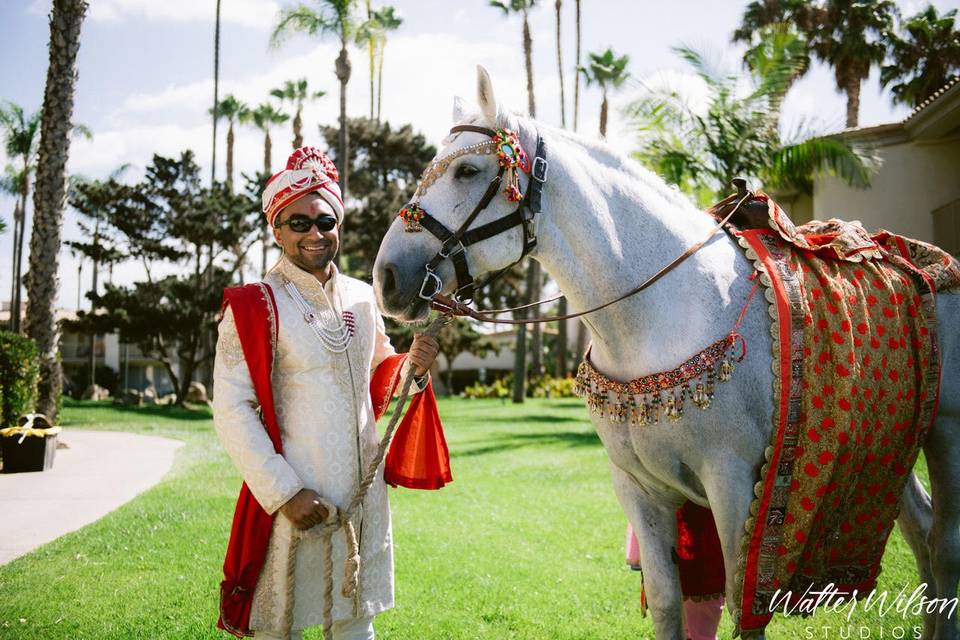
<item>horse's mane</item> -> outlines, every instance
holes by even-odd
[[[538,122],[538,128],[549,132],[551,136],[557,137],[586,149],[592,159],[603,166],[615,171],[626,173],[629,177],[641,181],[645,186],[654,191],[656,195],[666,201],[679,207],[690,208],[697,208],[692,201],[674,185],[669,185],[658,175],[634,159],[616,150],[604,141],[586,138],[577,133],[547,125]]]

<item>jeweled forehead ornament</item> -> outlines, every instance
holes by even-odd
[[[529,158],[520,144],[518,135],[516,131],[505,129],[495,129],[491,140],[463,147],[439,159],[435,160],[424,170],[411,204],[400,210],[399,216],[404,223],[406,232],[420,232],[423,228],[420,222],[423,217],[423,211],[418,202],[430,187],[441,177],[455,160],[466,155],[496,155],[499,166],[504,170],[503,179],[503,194],[509,202],[519,202],[522,198],[520,187],[518,170],[529,174],[531,169]]]

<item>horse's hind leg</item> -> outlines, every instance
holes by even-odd
[[[921,583],[926,584],[931,597],[936,590],[928,545],[928,538],[932,525],[932,506],[931,499],[915,474],[911,473],[902,496],[900,513],[897,520],[901,533],[915,556]],[[932,613],[925,613],[922,640],[932,640],[935,632],[936,616]]]
[[[928,437],[924,450],[927,460],[932,491],[933,517],[928,539],[933,576],[936,587],[936,597],[947,599],[956,598],[958,585],[960,581],[960,463],[960,416],[942,403],[941,410]],[[946,607],[937,611],[935,637],[939,640],[956,640],[958,636],[956,622],[953,616],[956,612]],[[948,399],[945,393],[941,399]]]

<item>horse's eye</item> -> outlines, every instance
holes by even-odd
[[[471,165],[465,163],[458,166],[455,172],[455,179],[464,179],[469,178],[474,176],[480,172],[477,168]]]

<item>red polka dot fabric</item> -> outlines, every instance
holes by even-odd
[[[778,589],[799,598],[810,587],[818,590],[832,583],[839,589],[869,592],[875,583],[885,545],[898,511],[900,496],[935,414],[939,383],[939,359],[935,343],[934,291],[937,286],[960,287],[960,271],[951,257],[928,245],[911,252],[911,241],[885,233],[869,236],[861,230],[836,232],[856,238],[858,251],[841,258],[825,223],[817,223],[810,234],[806,226],[791,231],[805,243],[788,243],[782,229],[751,229],[739,235],[761,273],[761,283],[770,290],[775,380],[774,436],[758,480],[743,554],[739,628],[744,632],[762,629],[770,619],[769,605]],[[835,227],[849,224],[830,220]]]

